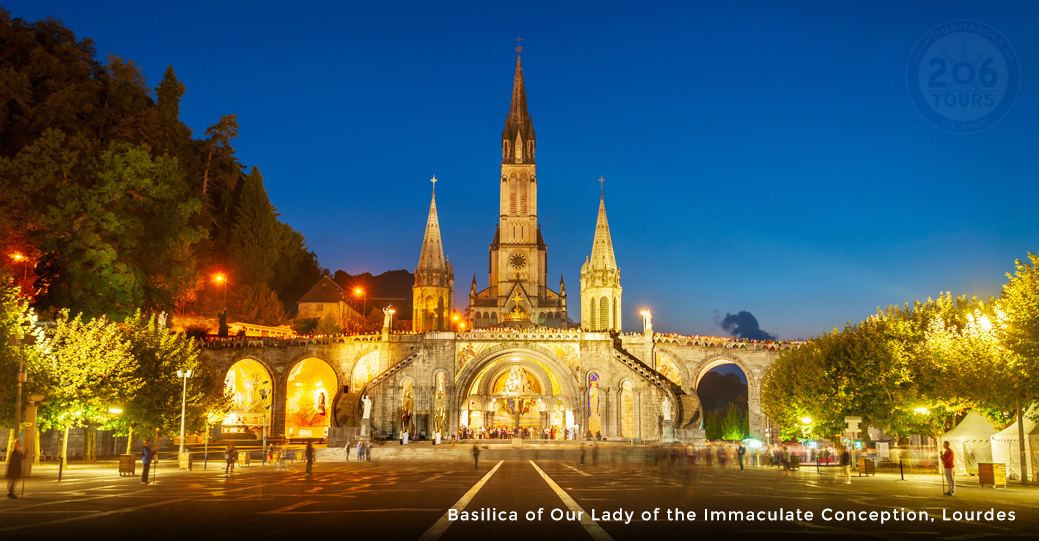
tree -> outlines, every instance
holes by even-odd
[[[26,299],[20,295],[11,277],[0,273],[0,426],[13,427],[16,407],[17,389],[17,375],[22,353],[21,347],[12,345],[10,341],[11,337],[21,338],[29,334],[35,335],[45,347],[43,331],[32,326],[36,318]],[[38,382],[31,379],[26,382],[22,394],[22,412],[25,410],[27,396],[39,391]],[[34,347],[25,347],[26,367],[35,361],[38,349]],[[11,440],[8,445],[7,458],[13,449]],[[17,429],[10,432],[10,439],[14,440]]]
[[[281,325],[284,320],[283,306],[276,294],[263,284],[247,284],[234,288],[228,302],[228,309],[233,320],[264,325]]]
[[[297,318],[292,322],[291,326],[293,330],[297,335],[304,336],[308,336],[314,334],[319,322],[319,318]]]
[[[728,440],[742,440],[749,433],[749,425],[747,413],[736,404],[731,404],[725,412],[725,416],[721,421],[721,430],[722,438]]]
[[[122,405],[123,414],[110,420],[109,425],[132,439],[132,434],[156,431],[162,434],[179,434],[183,383],[176,372],[191,370],[193,375],[187,382],[185,425],[187,431],[194,433],[202,430],[208,419],[227,412],[230,406],[222,390],[222,377],[211,364],[205,363],[198,347],[183,335],[173,334],[159,324],[154,316],[145,316],[138,312],[126,320],[122,333],[129,346],[129,351],[135,361],[134,377],[140,382],[140,389]]]
[[[30,377],[33,382],[32,392],[46,395],[36,416],[41,429],[56,428],[64,430],[62,456],[67,460],[68,429],[87,423],[106,423],[110,418],[109,409],[133,399],[143,383],[137,374],[138,365],[130,352],[129,344],[122,336],[117,325],[103,316],[86,321],[79,315],[72,317],[67,309],[58,313],[55,328],[48,333],[48,340],[36,346],[37,354],[29,367]]]
[[[327,314],[319,320],[314,331],[315,334],[323,335],[340,334],[344,332],[344,331],[337,323],[334,317],[331,314]]]

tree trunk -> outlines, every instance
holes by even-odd
[[[1020,402],[1020,398],[1017,399],[1017,417],[1020,457],[1020,461],[1022,485],[1029,485],[1028,456],[1026,452],[1026,445],[1023,424],[1023,413]]]
[[[127,445],[125,454],[131,454],[132,452],[133,431],[133,427],[131,425],[128,430],[127,441]]]
[[[93,429],[93,423],[88,423],[83,432],[83,461],[88,463],[93,461],[93,457],[92,440],[91,436]]]
[[[61,452],[60,457],[64,463],[66,469],[68,466],[68,457],[67,453],[68,447],[68,439],[70,427],[67,424],[64,428],[62,444]]]
[[[38,425],[34,428],[35,432],[35,436],[34,441],[35,441],[33,453],[33,464],[36,465],[40,464],[41,447],[42,445],[40,435],[41,437],[40,431]]]

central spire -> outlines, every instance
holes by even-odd
[[[419,270],[441,270],[445,269],[445,259],[442,244],[435,200],[435,190],[432,196],[426,228],[418,266]],[[434,176],[434,185],[436,181]]]
[[[517,58],[510,108],[503,131],[502,138],[503,163],[534,163],[535,137],[531,118],[528,111],[526,99],[521,58],[518,53]],[[523,47],[517,47],[517,53],[521,51]]]
[[[591,263],[593,268],[602,269],[608,269],[612,270],[617,268],[615,256],[604,204],[604,197],[602,193],[600,195],[600,204],[598,214],[591,255]]]

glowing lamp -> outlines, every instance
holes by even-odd
[[[806,416],[807,417],[803,417],[800,419],[802,423],[803,424],[807,425],[812,423],[812,419],[811,418]]]

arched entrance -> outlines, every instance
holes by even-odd
[[[288,373],[286,382],[285,423],[286,438],[326,438],[333,414],[332,404],[339,386],[338,378],[334,370],[323,360],[312,357],[297,362]]]
[[[222,422],[221,437],[225,439],[260,439],[263,425],[266,424],[269,436],[272,423],[269,414],[264,424],[264,413],[272,400],[273,380],[268,369],[256,359],[245,358],[236,362],[227,371],[224,383],[225,394],[231,398],[232,407]],[[263,398],[262,389],[267,391],[266,399]]]
[[[572,438],[582,433],[574,410],[577,393],[575,378],[566,370],[566,364],[550,353],[519,348],[485,353],[483,360],[478,358],[466,365],[458,376],[461,431],[465,436],[491,438],[511,437],[522,432],[523,437],[558,439]]]
[[[703,426],[707,439],[724,440],[733,440],[742,439],[750,435],[749,418],[749,388],[747,376],[742,367],[730,359],[718,358],[706,363],[699,370],[696,381],[696,392],[702,402],[704,413]]]

